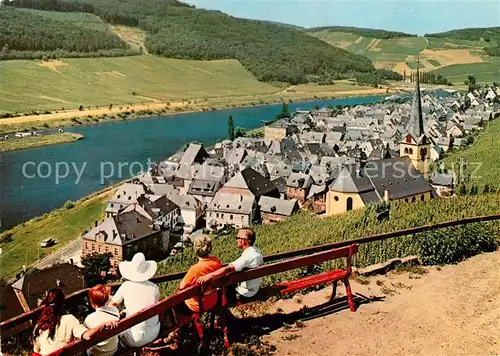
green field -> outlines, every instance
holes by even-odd
[[[50,145],[73,142],[82,139],[83,135],[79,134],[75,134],[68,132],[64,132],[62,133],[58,133],[46,135],[28,137],[20,139],[11,139],[4,141],[0,141],[0,152],[4,152]]]
[[[63,59],[59,62],[48,62],[44,67],[40,61],[0,61],[0,71],[2,78],[0,89],[0,111],[11,112],[23,112],[33,110],[47,110],[76,109],[80,106],[138,103],[186,99],[202,99],[208,97],[252,95],[278,92],[280,89],[269,84],[260,82],[236,60],[202,61],[169,59],[150,56],[135,56],[131,57],[83,59]]]
[[[68,209],[62,208],[38,218],[33,219],[18,226],[0,235],[0,247],[3,249],[0,261],[1,265],[0,272],[0,277],[9,276],[22,269],[22,265],[29,265],[66,245],[81,235],[81,233],[92,225],[93,221],[101,220],[104,215],[106,204],[111,195],[111,190],[104,194],[96,195],[85,201],[77,202],[72,209]],[[39,247],[40,242],[50,236],[56,240],[57,244],[53,247],[41,249]]]
[[[423,63],[415,62],[406,62],[407,66],[411,69],[415,70],[419,68],[423,68],[425,67],[421,64]]]
[[[441,66],[440,62],[436,61],[438,60],[432,59],[428,59],[427,61],[432,65],[436,67],[440,67]]]
[[[478,187],[480,192],[486,184],[500,189],[500,157],[498,154],[498,138],[500,134],[500,120],[498,118],[486,124],[486,129],[478,135],[476,142],[466,149],[462,149],[450,152],[444,159],[444,167],[453,170],[458,173],[461,160],[464,164],[461,176],[463,178],[469,175],[471,178],[469,184]]]
[[[469,74],[475,77],[478,83],[485,83],[500,82],[500,58],[490,58],[489,62],[466,64],[460,64],[449,66],[435,70],[433,73],[442,75],[455,84],[463,84]]]
[[[464,40],[453,38],[448,38],[428,37],[427,39],[429,42],[428,48],[433,50],[440,49],[474,49],[474,48],[482,50],[484,47],[488,47],[495,46],[497,42],[493,40],[494,41],[487,42],[482,40],[480,41],[476,41]]]

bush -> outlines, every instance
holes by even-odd
[[[456,263],[480,253],[495,250],[497,244],[495,231],[491,224],[486,224],[476,223],[447,229],[441,229],[422,234],[419,238],[419,255],[422,262],[426,265],[436,265]]]
[[[69,200],[64,203],[63,208],[67,210],[72,209],[75,205],[73,201]]]

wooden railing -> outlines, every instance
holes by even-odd
[[[301,256],[305,256],[320,252],[329,250],[354,244],[361,244],[384,240],[391,238],[412,235],[423,232],[433,230],[464,225],[472,223],[500,220],[500,214],[495,215],[481,216],[439,223],[432,225],[428,225],[397,231],[348,240],[291,251],[271,255],[264,257],[264,262],[267,263]],[[0,323],[0,334],[3,338],[9,336],[9,331],[14,329],[21,324],[35,320],[39,315],[41,311],[41,307],[35,309]],[[179,302],[190,298],[200,292],[199,286],[195,286],[173,295],[165,299],[155,306],[155,311],[168,309],[172,304],[172,300]],[[185,274],[185,272],[163,275],[154,277],[150,280],[157,284],[181,279]],[[143,315],[133,315],[126,319],[128,327],[122,330],[125,330],[131,326],[147,319],[151,316],[159,313],[148,313],[144,315],[151,315],[142,318]],[[66,299],[69,303],[73,300],[84,298],[89,289],[84,289],[67,296]],[[235,284],[240,275],[236,273],[226,277],[228,281],[223,283]],[[252,273],[260,273],[261,270],[268,271],[264,267],[246,272],[249,280],[255,278]],[[120,284],[113,284],[112,286],[115,290]],[[312,261],[310,265],[318,263]],[[93,340],[93,343],[98,342]]]
[[[133,326],[154,316],[162,313],[187,299],[197,296],[203,293],[202,285],[195,285],[166,298],[154,305],[128,317],[119,322],[117,328],[100,332],[89,341],[81,340],[76,341],[49,355],[51,356],[74,355],[87,349],[92,346],[113,336],[117,335]],[[336,259],[336,258],[347,257],[348,253],[344,247],[340,249],[333,249],[306,256],[298,257],[283,261],[265,265],[219,278],[210,283],[212,286],[223,287],[249,280],[263,277],[304,267]]]

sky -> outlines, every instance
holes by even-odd
[[[427,33],[440,32],[460,28],[500,26],[500,0],[464,0],[460,1],[440,0],[395,0],[391,1],[371,0],[273,0],[183,0],[199,8],[219,10],[237,17],[282,22],[307,27],[332,26],[349,26],[384,29],[404,32],[421,35]]]

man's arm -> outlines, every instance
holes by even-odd
[[[201,277],[197,278],[196,283],[201,284],[205,283],[211,280],[221,277],[225,275],[236,271],[236,270],[232,264],[228,264],[230,265],[221,268],[215,271]]]

